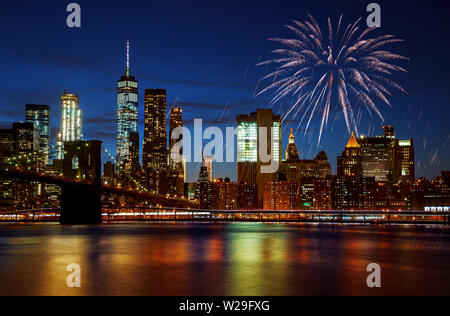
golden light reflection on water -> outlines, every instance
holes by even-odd
[[[381,228],[353,226],[330,226],[243,224],[218,225],[198,224],[129,224],[125,225],[106,225],[90,227],[71,227],[49,225],[0,226],[0,294],[5,295],[313,295],[347,294],[351,295],[380,294],[414,294],[418,292],[437,293],[445,292],[449,277],[448,264],[450,257],[449,239],[446,229],[390,227]],[[371,262],[378,262],[383,268],[383,290],[372,291],[365,287],[366,267]],[[71,263],[79,263],[82,269],[82,289],[73,289],[66,287],[67,267]]]

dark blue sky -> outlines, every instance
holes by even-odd
[[[81,107],[84,113],[84,134],[87,139],[102,139],[109,150],[115,152],[115,136],[116,82],[125,71],[125,40],[132,40],[131,73],[140,83],[140,115],[142,132],[143,96],[144,88],[165,88],[168,93],[168,105],[182,105],[187,123],[201,117],[206,125],[235,126],[235,114],[248,113],[259,107],[266,108],[271,94],[260,97],[253,96],[259,79],[263,74],[263,70],[254,66],[259,60],[268,58],[270,51],[278,46],[266,40],[274,36],[291,36],[284,26],[294,19],[304,20],[310,12],[324,28],[328,16],[337,19],[342,13],[347,24],[366,14],[365,9],[370,1],[290,1],[280,0],[252,1],[175,1],[171,0],[135,1],[76,1],[82,7],[82,29],[69,29],[65,23],[67,15],[65,8],[71,1],[17,1],[3,2],[0,14],[1,49],[0,56],[2,75],[0,81],[0,127],[8,127],[11,121],[24,120],[24,107],[26,103],[49,104],[52,108],[52,135],[59,130],[60,96],[65,89],[79,94]],[[450,34],[449,5],[442,2],[378,1],[382,8],[382,32],[406,39],[404,43],[394,46],[393,50],[412,59],[405,65],[410,74],[395,77],[408,91],[408,95],[397,95],[392,99],[393,109],[380,105],[386,118],[384,123],[395,125],[400,138],[414,138],[416,143],[417,171],[419,176],[435,177],[444,169],[450,169],[449,129],[450,71]],[[326,150],[333,167],[349,136],[342,118],[338,113],[335,125],[328,128],[320,148],[316,146],[318,121],[314,121],[310,132],[297,135],[296,141],[303,158],[312,158],[321,150]],[[380,134],[383,122],[367,115],[361,126],[363,133],[367,134],[369,127]],[[216,176],[236,178],[235,164],[216,164]],[[294,121],[284,125],[283,152],[287,142],[287,132],[290,127],[296,128],[298,124]],[[198,168],[192,164],[189,169],[189,181],[197,178]],[[282,114],[287,109],[278,105],[273,109]]]

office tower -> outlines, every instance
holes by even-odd
[[[258,200],[257,187],[256,185],[251,185],[243,183],[238,184],[238,209],[245,210],[257,209]]]
[[[360,197],[359,208],[362,210],[376,210],[377,182],[374,177],[364,177],[361,179],[360,190]]]
[[[392,138],[385,132],[384,137],[360,137],[358,141],[361,151],[361,164],[363,177],[374,177],[378,181],[388,181],[390,177],[391,172],[392,150],[391,151]]]
[[[414,143],[413,139],[407,140],[401,140],[395,139],[392,148],[393,152],[392,167],[392,175],[394,183],[415,183],[415,150]]]
[[[208,172],[208,176],[210,181],[213,181],[213,166],[214,158],[211,156],[206,156],[205,158],[204,156],[204,161],[206,168],[207,166]]]
[[[15,144],[15,135],[13,129],[0,129],[0,168],[7,168],[11,166],[7,160],[14,156]],[[12,190],[13,180],[4,178],[0,178],[0,206],[9,206],[14,204]],[[12,167],[16,167],[13,164]]]
[[[0,129],[0,161],[10,158],[14,156],[15,146],[15,134],[13,129]]]
[[[44,105],[26,104],[26,110],[25,115],[27,123],[33,123],[35,129],[39,135],[39,145],[41,154],[45,164],[49,164],[50,150],[49,144],[50,138],[50,108],[48,105]]]
[[[349,176],[344,175],[335,177],[333,188],[334,196],[333,200],[334,202],[334,208],[338,210],[356,210],[360,208],[361,186],[361,177],[351,175]]]
[[[127,41],[127,62],[126,75],[122,76],[117,85],[117,121],[116,144],[116,160],[119,165],[123,165],[131,159],[130,154],[130,148],[132,145],[130,141],[132,133],[138,133],[138,81],[132,76],[130,76],[129,49],[129,41]]]
[[[211,183],[209,180],[209,176],[207,167],[204,164],[200,169],[199,178],[197,183],[196,196],[197,201],[198,199],[200,209],[210,209],[211,207]]]
[[[166,91],[163,89],[145,89],[145,127],[143,143],[143,167],[144,171],[159,172],[167,172],[167,143],[166,120]]]
[[[134,174],[138,173],[141,170],[140,165],[140,146],[139,148],[140,141],[139,132],[130,132],[129,135],[129,156],[127,160],[125,161],[128,161],[127,166],[127,172]]]
[[[177,139],[172,139],[172,136],[175,129],[184,127],[183,126],[182,109],[178,107],[173,107],[170,112],[170,119],[169,146],[169,150],[170,148],[169,156],[171,163],[171,167],[174,168],[180,168],[183,166],[181,165],[176,166],[176,164],[172,162],[171,156],[172,150],[175,144],[182,142],[182,137],[183,137],[182,133]],[[182,157],[183,152],[179,152],[179,153]]]
[[[218,179],[214,180],[211,184],[211,209],[216,210],[235,210],[238,206],[237,202],[238,196],[238,188],[236,182],[231,182],[229,178],[224,179]]]
[[[301,209],[310,210],[308,209],[313,209],[314,203],[314,179],[310,178],[304,178],[300,183],[300,188],[299,188],[301,199],[300,206],[301,204]]]
[[[183,127],[182,109],[178,107],[173,107],[170,112],[169,135],[169,152],[168,156],[169,158],[168,187],[168,191],[171,196],[184,196],[185,171],[184,158],[182,155],[183,153],[181,149],[178,154],[183,160],[180,162],[175,162],[172,158],[172,149],[174,148],[175,144],[179,144],[182,140],[183,134],[179,135],[176,139],[172,139],[172,136],[175,130]]]
[[[61,121],[60,130],[57,136],[57,159],[60,160],[64,159],[64,142],[73,141],[79,141],[83,139],[82,124],[82,111],[79,107],[79,96],[71,93],[64,92],[61,98]]]
[[[37,130],[35,130],[33,123],[27,123],[19,122],[17,123],[13,123],[13,129],[15,140],[15,155],[29,154],[34,151],[40,151],[40,137]]]
[[[274,181],[275,174],[278,169],[273,173],[261,173],[261,167],[267,167],[270,163],[263,163],[259,154],[261,146],[267,145],[267,155],[272,154],[273,164],[280,165],[281,161],[281,144],[282,140],[281,125],[281,117],[274,114],[271,109],[260,109],[249,115],[241,115],[237,116],[237,165],[238,183],[243,183],[251,185],[256,185],[258,188],[258,207],[263,207],[263,201],[264,183]],[[259,139],[259,130],[266,127],[267,139]]]
[[[263,210],[291,210],[290,195],[290,185],[288,181],[278,181],[276,182],[265,182],[263,190]]]
[[[360,146],[357,141],[353,132],[352,133],[351,137],[341,157],[337,157],[338,176],[362,176],[362,161],[361,150]]]
[[[315,210],[333,210],[333,181],[331,177],[325,179],[316,179],[313,181],[314,191],[314,195],[313,206]]]
[[[287,145],[285,160],[284,159],[280,167],[281,172],[286,174],[288,181],[292,183],[298,183],[305,178],[319,178],[323,179],[331,175],[331,166],[328,160],[326,153],[322,151],[312,160],[300,159],[299,152],[295,143],[295,137],[291,128],[288,147]]]

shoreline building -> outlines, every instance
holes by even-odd
[[[278,168],[274,173],[261,173],[261,167],[270,165],[270,162],[263,163],[259,154],[261,146],[266,146],[267,154],[272,154],[273,161],[280,167],[282,158],[281,149],[282,140],[281,125],[281,116],[275,115],[271,109],[259,109],[249,115],[238,115],[236,119],[237,123],[237,172],[238,184],[245,184],[257,187],[258,204],[258,208],[263,208],[264,183],[276,181]],[[266,128],[267,139],[259,139],[259,133],[261,128]]]
[[[50,138],[50,109],[49,105],[26,104],[25,113],[25,119],[27,123],[33,123],[35,129],[39,135],[39,149],[43,159],[43,163],[48,166],[50,159],[50,148],[49,144]]]
[[[130,76],[129,49],[129,41],[127,41],[127,52],[126,73],[117,83],[117,121],[116,144],[116,159],[118,164],[122,166],[131,161],[135,153],[131,153],[131,147],[135,146],[136,137],[139,139],[138,128],[138,81],[132,76]],[[139,152],[139,142],[137,148]],[[131,164],[135,165],[135,161]]]
[[[64,92],[61,97],[61,103],[62,107],[61,112],[61,121],[60,130],[57,136],[57,160],[64,160],[64,142],[75,141],[79,141],[83,139],[82,124],[82,111],[79,107],[79,96],[68,92]]]

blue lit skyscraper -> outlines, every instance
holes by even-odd
[[[49,164],[49,158],[50,150],[49,152],[50,129],[50,109],[48,105],[42,105],[26,104],[26,123],[33,123],[35,131],[39,134],[40,151],[43,157],[45,164]]]
[[[138,132],[138,83],[134,77],[130,76],[129,59],[129,41],[127,41],[127,72],[125,76],[122,76],[118,82],[117,99],[117,126],[116,149],[116,160],[119,165],[123,165],[130,160],[130,134]]]
[[[79,96],[71,93],[64,92],[61,98],[61,122],[60,131],[57,136],[57,159],[59,160],[64,159],[64,142],[74,141],[78,141],[83,139],[82,117],[82,111],[79,106]]]

